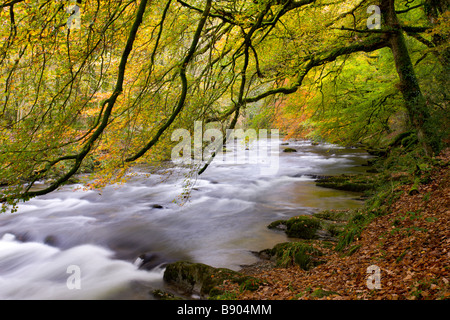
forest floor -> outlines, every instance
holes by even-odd
[[[399,197],[389,205],[388,213],[374,218],[364,229],[360,235],[352,244],[355,250],[351,254],[336,251],[329,243],[320,240],[314,241],[313,245],[322,251],[325,263],[306,271],[295,265],[291,267],[275,267],[272,262],[266,261],[252,267],[244,268],[241,272],[263,280],[263,284],[255,291],[243,291],[235,284],[225,282],[224,287],[238,300],[289,300],[294,299],[309,300],[313,299],[352,300],[359,299],[407,300],[426,299],[431,300],[450,299],[450,229],[450,149],[446,149],[439,157],[444,165],[433,167],[430,177],[426,184],[419,184],[417,192],[411,193],[412,184],[404,184],[397,187],[395,191],[400,193]],[[370,270],[368,266],[373,266],[379,273],[379,286]]]

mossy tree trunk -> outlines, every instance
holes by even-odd
[[[434,135],[433,131],[429,123],[430,119],[430,112],[418,82],[415,72],[406,44],[402,29],[395,11],[395,0],[381,0],[380,7],[384,22],[390,31],[390,34],[388,42],[394,58],[397,73],[400,81],[399,88],[403,96],[411,124],[416,131],[419,140],[428,156],[433,153],[432,143]]]

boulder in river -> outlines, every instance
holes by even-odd
[[[52,246],[57,246],[58,242],[56,236],[52,235],[49,235],[45,237],[44,242],[46,244]]]
[[[288,221],[284,220],[276,220],[269,224],[268,227],[270,229],[274,229],[286,231],[287,227],[286,222]]]
[[[316,185],[320,187],[330,188],[340,190],[350,191],[357,192],[362,192],[375,189],[376,184],[376,180],[374,177],[363,175],[342,175],[338,176],[332,176],[316,179]]]
[[[163,265],[166,261],[164,258],[159,255],[155,253],[149,252],[151,253],[144,253],[140,255],[139,256],[135,261],[134,264],[140,268],[138,269],[152,270],[157,267]]]
[[[287,153],[292,152],[297,152],[297,150],[296,149],[287,147],[288,148],[284,148],[283,151],[284,152],[289,152]]]
[[[313,239],[317,238],[317,230],[321,229],[321,225],[320,220],[310,216],[303,215],[297,216],[289,219],[286,223],[286,234],[290,237],[305,239]]]
[[[310,240],[314,239],[323,240],[336,241],[336,237],[342,230],[345,219],[348,217],[347,211],[343,211],[342,213],[324,211],[311,215],[303,215],[295,216],[287,220],[277,220],[271,223],[267,227],[270,229],[280,230],[285,232],[288,237],[306,240]]]
[[[198,296],[202,299],[211,299],[216,298],[225,292],[219,286],[226,280],[239,284],[243,290],[256,290],[262,281],[253,277],[244,275],[236,271],[225,268],[217,268],[204,264],[185,261],[178,261],[167,265],[165,270],[163,279],[183,295],[192,296]]]

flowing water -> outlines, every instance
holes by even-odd
[[[257,259],[252,253],[288,240],[284,233],[267,229],[269,222],[301,214],[309,214],[325,209],[344,209],[363,205],[354,193],[316,187],[312,175],[332,175],[364,172],[369,155],[362,150],[340,147],[328,144],[313,146],[307,141],[292,141],[289,146],[299,152],[284,153],[278,140],[272,142],[271,154],[279,157],[277,174],[263,174],[259,164],[217,160],[213,162],[206,172],[194,179],[189,199],[181,205],[186,178],[185,171],[179,168],[171,168],[169,174],[148,174],[139,170],[124,185],[107,187],[101,191],[85,190],[79,185],[66,186],[50,194],[38,197],[20,205],[17,212],[0,214],[0,299],[150,299],[149,290],[165,286],[162,280],[165,263],[183,259],[236,270],[242,265],[254,263]],[[70,266],[78,268],[79,283],[75,288],[68,284],[74,275]],[[145,254],[149,261],[144,269],[137,267],[140,254]]]

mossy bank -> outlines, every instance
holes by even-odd
[[[191,299],[227,299],[232,298],[221,286],[225,281],[233,283],[239,286],[243,290],[256,290],[262,282],[261,280],[226,268],[216,268],[205,264],[186,261],[178,261],[167,265],[163,277],[165,281],[179,296],[163,294],[159,290],[157,298],[167,298],[172,299],[177,297]]]

